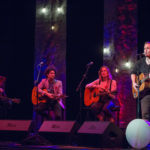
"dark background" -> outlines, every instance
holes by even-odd
[[[18,1],[20,0],[6,0],[1,2],[0,9],[0,16],[1,20],[0,27],[0,75],[3,75],[7,77],[6,89],[8,97],[14,97],[21,98],[21,105],[14,104],[13,108],[9,114],[9,117],[13,119],[31,119],[32,115],[31,92],[33,87],[34,77],[33,79],[34,69],[34,51],[35,17],[36,1],[34,0]],[[86,78],[82,84],[81,89],[82,96],[85,84],[94,80],[98,77],[98,70],[102,64],[103,60],[102,54],[103,38],[103,22],[104,18],[103,1],[99,0],[67,0],[67,48],[66,52],[67,74],[67,95],[69,95],[69,98],[67,98],[67,119],[71,120],[76,119],[78,113],[80,109],[80,97],[79,90],[77,93],[76,89],[82,78],[86,70],[86,64],[93,61],[94,63],[90,68]],[[138,0],[138,52],[141,53],[143,52],[143,47],[144,41],[150,40],[150,30],[149,32],[150,24],[149,16],[150,12],[150,4],[149,0]]]

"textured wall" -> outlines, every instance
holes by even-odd
[[[47,66],[52,65],[52,64],[56,66],[57,70],[57,79],[62,80],[63,82],[64,90],[65,92],[66,86],[66,36],[66,1],[61,1],[47,0],[45,1],[41,0],[37,0],[36,9],[36,16],[35,43],[35,67],[34,78],[36,81],[38,73],[38,72],[40,68],[38,64],[42,61],[43,63],[44,61],[44,65],[42,65],[41,70],[40,81],[43,76],[44,71]],[[45,8],[45,12],[43,9],[41,8]],[[59,12],[58,10],[59,7]]]
[[[132,92],[130,74],[131,69],[133,65],[133,63],[131,63],[131,68],[127,68],[125,65],[126,62],[133,62],[136,60],[137,46],[137,0],[105,0],[104,3],[104,48],[108,48],[106,49],[111,53],[104,53],[104,64],[109,66],[114,77],[117,81],[118,85],[118,99],[121,106],[120,117],[120,125],[121,127],[125,127],[128,123],[130,121],[136,117],[136,101],[133,99]],[[116,71],[117,68],[117,73]]]

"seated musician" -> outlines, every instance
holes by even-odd
[[[0,76],[0,96],[6,96],[5,89],[5,87],[6,77],[2,76]]]
[[[99,97],[97,102],[95,102],[90,105],[90,109],[92,113],[92,117],[93,115],[96,119],[103,121],[108,121],[115,122],[115,116],[113,114],[113,109],[115,106],[116,95],[117,89],[117,85],[115,80],[112,80],[112,77],[108,67],[104,66],[102,66],[99,71],[98,74],[99,74],[99,78],[91,83],[86,85],[86,88],[93,89],[97,89],[99,93]]]
[[[0,117],[1,119],[5,119],[7,116],[8,109],[10,109],[12,105],[12,101],[8,99],[7,99],[6,95],[7,97],[5,90],[6,77],[2,76],[0,76]]]
[[[148,41],[144,43],[144,53],[145,57],[142,58],[136,62],[134,67],[131,73],[131,75],[132,85],[134,89],[138,94],[137,89],[138,91],[138,86],[139,86],[136,79],[141,78],[142,81],[143,79],[148,77],[149,79],[150,77],[150,41]],[[150,81],[149,84],[148,83],[146,88],[145,84],[146,85],[145,83],[144,85],[139,95],[141,106],[142,119],[144,119],[150,121],[150,87],[149,89],[150,85]],[[147,82],[147,80],[145,81]]]
[[[40,97],[39,100],[38,105],[36,104],[34,104],[34,109],[36,113],[35,117],[32,122],[29,128],[29,132],[37,132],[37,131],[40,127],[44,120],[46,118],[50,120],[61,120],[62,118],[62,109],[64,109],[64,106],[59,96],[61,96],[63,92],[63,90],[62,81],[58,80],[55,79],[56,73],[56,69],[54,66],[50,66],[46,68],[45,73],[46,78],[41,80],[41,81],[38,85],[38,92],[42,97],[40,102]],[[36,129],[33,128],[36,126]],[[44,102],[43,100],[44,98]]]

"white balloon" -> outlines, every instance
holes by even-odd
[[[147,121],[142,119],[135,119],[131,121],[128,125],[126,129],[126,138],[129,144],[134,148],[140,149],[146,147],[150,142],[150,122]]]

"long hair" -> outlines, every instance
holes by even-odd
[[[102,75],[101,77],[102,68],[106,68],[106,69],[108,73],[108,80],[112,80],[112,76],[110,70],[107,66],[104,66],[100,67],[100,68],[98,72],[100,81],[102,81]]]

